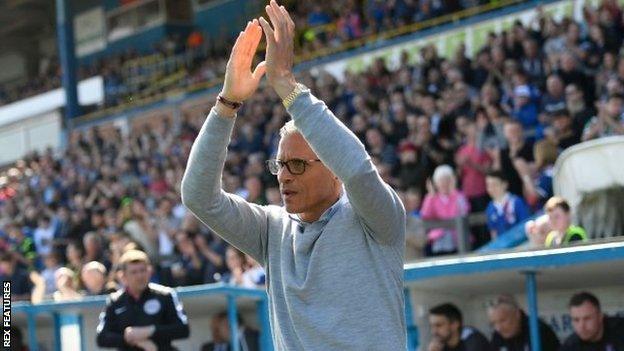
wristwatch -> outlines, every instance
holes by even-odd
[[[297,97],[302,93],[310,90],[304,85],[298,82],[293,90],[287,97],[282,100],[282,102],[285,108],[289,108]]]

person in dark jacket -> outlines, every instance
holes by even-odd
[[[588,292],[580,292],[572,296],[569,303],[570,313],[574,333],[567,338],[559,351],[624,351],[624,318],[620,317],[609,317],[604,315],[601,309],[600,302],[596,296]]]
[[[171,340],[187,338],[190,333],[187,317],[174,289],[149,282],[153,270],[147,255],[143,252],[138,250],[128,250],[120,259],[124,288],[110,295],[105,310],[101,313],[98,327],[96,340],[99,347],[115,348],[126,351],[145,350],[176,350],[171,344]]]
[[[487,312],[490,322],[495,330],[491,340],[491,350],[498,351],[523,351],[530,350],[531,346],[528,317],[520,307],[514,297],[507,295],[500,295],[491,301],[488,305]],[[556,335],[550,327],[540,319],[539,322],[539,330],[541,346],[541,350],[546,351],[554,351],[558,350],[560,343]]]
[[[430,351],[481,351],[489,349],[489,343],[485,336],[475,328],[463,325],[463,318],[460,310],[454,304],[446,303],[431,308],[429,312],[429,321],[432,339],[427,350]]]
[[[213,340],[202,345],[201,351],[231,351],[232,349],[231,334],[228,316],[226,312],[220,312],[211,319],[211,332]],[[246,326],[240,315],[237,315],[238,327],[238,342],[240,351],[259,351],[259,332]]]

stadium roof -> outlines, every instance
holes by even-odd
[[[0,4],[0,47],[4,51],[10,50],[29,51],[37,52],[39,45],[39,40],[46,37],[54,36],[55,24],[55,0],[2,0]]]

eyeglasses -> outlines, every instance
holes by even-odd
[[[267,160],[266,163],[269,170],[272,175],[277,175],[281,169],[285,166],[291,174],[296,175],[300,175],[304,173],[308,164],[314,162],[321,161],[318,159],[305,160],[297,158],[285,161],[275,159]]]

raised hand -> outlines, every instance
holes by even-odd
[[[252,21],[248,22],[245,30],[240,33],[233,47],[226,69],[224,85],[220,95],[229,100],[235,102],[242,102],[252,95],[256,90],[259,84],[261,78],[265,72],[265,63],[261,62],[252,73],[251,69],[251,65],[260,40],[262,35],[262,30],[256,19]]]
[[[294,42],[295,24],[284,6],[279,6],[275,0],[271,0],[270,4],[265,8],[271,22],[271,26],[262,16],[259,21],[264,32],[267,43],[266,56],[265,55],[267,79],[269,83],[283,100],[294,90],[296,83],[292,70],[294,59]]]

